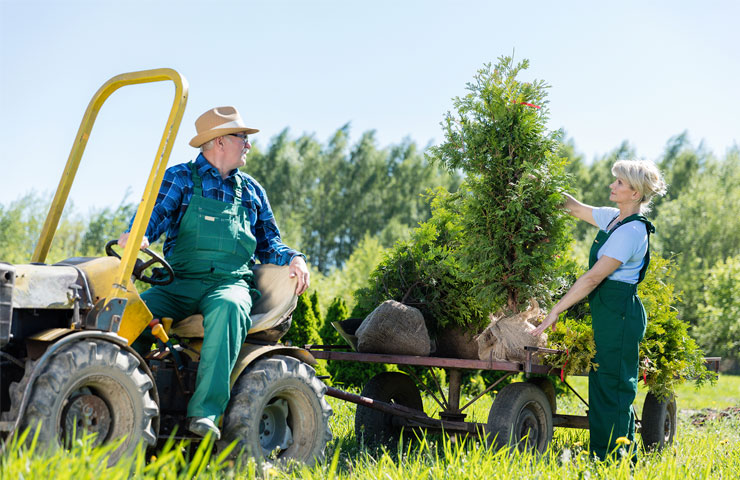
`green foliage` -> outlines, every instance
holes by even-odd
[[[740,152],[735,150],[728,153],[724,161],[707,165],[703,173],[692,178],[684,194],[673,200],[665,202],[660,206],[660,220],[656,227],[658,244],[661,250],[677,254],[679,269],[676,282],[684,301],[681,316],[695,326],[701,321],[698,308],[704,301],[704,289],[701,281],[715,264],[730,257],[740,255],[740,219],[737,214],[740,209]]]
[[[725,260],[720,260],[705,277],[704,283],[706,288],[703,301],[699,306],[698,310],[700,320],[694,330],[699,342],[708,354],[714,356],[722,356],[725,363],[734,365],[734,370],[740,369],[740,254]]]
[[[312,300],[307,294],[299,295],[296,308],[292,315],[292,324],[290,329],[286,335],[282,339],[283,343],[290,341],[292,345],[300,347],[311,344],[321,344],[321,339],[319,332],[320,320],[316,316],[313,309]]]
[[[412,232],[410,240],[397,243],[388,253],[371,275],[367,287],[360,289],[355,293],[356,305],[352,313],[352,317],[363,318],[385,300],[392,299],[420,309],[431,335],[447,325],[463,325],[479,331],[487,324],[487,318],[472,295],[473,282],[461,278],[461,266],[455,254],[461,243],[463,233],[455,208],[458,194],[450,194],[440,189],[432,198],[432,217]]]
[[[49,202],[40,195],[35,193],[30,193],[11,203],[7,208],[0,205],[0,261],[12,263],[29,263],[40,236],[41,230],[49,208]],[[54,263],[78,254],[80,242],[85,226],[85,221],[69,213],[74,211],[74,205],[70,204],[61,217],[51,247],[47,256],[46,263]]]
[[[330,300],[341,296],[350,311],[354,306],[354,291],[366,285],[371,273],[381,261],[385,251],[378,237],[366,235],[355,248],[349,258],[341,268],[332,269],[326,276],[310,265],[311,271],[311,286],[321,293],[321,298]],[[322,303],[321,308],[325,309],[330,306]]]
[[[343,345],[347,343],[345,341],[332,325],[332,322],[343,321],[350,317],[346,304],[341,297],[337,297],[332,302],[327,311],[327,314],[320,329],[319,334],[324,344],[331,345]]]
[[[321,317],[322,318],[319,298],[319,294],[318,290],[314,290],[310,296],[310,301],[313,314],[316,319],[317,319],[318,325],[322,325]]]
[[[118,237],[127,225],[137,206],[122,202],[116,209],[104,208],[90,213],[89,217],[85,218],[75,214],[74,205],[70,203],[65,209],[60,220],[49,252],[45,263],[54,263],[75,256],[96,256],[103,255],[104,247],[107,241]],[[0,261],[12,263],[29,263],[39,238],[49,208],[49,201],[37,193],[29,193],[5,207],[0,204]]]
[[[639,285],[638,292],[647,312],[648,317],[646,333],[640,346],[641,374],[645,379],[648,387],[656,396],[661,397],[675,391],[675,386],[689,379],[693,379],[697,386],[713,379],[713,375],[704,366],[703,353],[688,333],[689,324],[680,319],[676,307],[678,300],[674,287],[675,265],[670,259],[665,259],[655,254],[651,256],[651,263],[644,281]]]
[[[678,301],[674,288],[673,281],[675,264],[653,252],[646,277],[637,289],[647,313],[646,333],[640,345],[640,374],[651,392],[660,398],[674,391],[677,385],[689,379],[699,386],[714,378],[704,365],[703,354],[688,332],[689,325],[680,319],[675,305]],[[566,312],[564,321],[560,321],[555,332],[549,335],[548,344],[553,349],[568,350],[568,354],[548,355],[545,361],[554,366],[564,368],[566,375],[588,370],[595,353],[590,315],[584,314],[584,302]]]
[[[295,140],[291,140],[286,129],[273,139],[264,154],[255,149],[248,157],[244,170],[254,177],[266,188],[276,217],[290,244],[307,254],[309,260],[323,275],[343,265],[363,238],[369,235],[379,237],[384,247],[389,247],[398,239],[407,235],[408,229],[429,217],[430,211],[421,194],[428,188],[439,186],[455,189],[460,180],[427,162],[414,143],[408,140],[387,148],[378,148],[373,131],[364,133],[353,147],[349,141],[349,124],[336,131],[326,146],[311,136],[304,135]]]
[[[579,319],[566,317],[557,323],[555,331],[548,331],[548,347],[561,351],[556,354],[545,354],[545,364],[562,368],[564,376],[588,372],[592,369],[598,368],[598,364],[592,362],[596,352],[596,347],[591,326],[591,316]]]
[[[310,467],[294,463],[266,462],[261,465],[241,457],[234,459],[227,454],[231,449],[211,451],[207,441],[196,445],[183,441],[168,441],[163,448],[148,452],[143,448],[112,467],[105,467],[105,458],[111,447],[92,447],[92,437],[87,437],[73,444],[70,450],[45,451],[21,446],[21,442],[8,440],[0,456],[0,471],[3,479],[53,478],[57,480],[70,480],[99,478],[121,480],[132,478],[139,480],[271,479],[322,480],[326,479],[349,480],[366,479],[408,480],[479,479],[506,480],[514,478],[583,479],[671,479],[682,478],[693,479],[736,478],[740,459],[740,418],[731,415],[713,420],[702,426],[693,425],[687,415],[678,415],[678,435],[672,446],[662,452],[639,454],[634,465],[628,460],[620,462],[596,462],[587,455],[588,434],[584,430],[556,428],[549,448],[544,454],[491,449],[473,436],[458,436],[455,440],[433,433],[411,434],[403,444],[388,449],[370,450],[357,441],[354,431],[355,405],[329,396],[328,400],[334,413],[329,422],[333,437],[327,446],[326,458]],[[718,388],[698,390],[684,386],[678,392],[679,409],[701,410],[705,416],[720,409],[730,413],[740,387],[740,377],[722,376]],[[487,395],[466,410],[469,421],[485,422],[491,405],[491,395]],[[584,415],[584,406],[572,395],[560,395],[558,399],[558,410],[563,413]],[[434,417],[438,406],[427,396],[423,396],[424,410]],[[585,386],[586,378],[573,378],[571,384],[581,392]],[[635,405],[639,417],[643,395],[640,391]]]
[[[656,209],[660,209],[660,204],[667,201],[673,200],[690,191],[690,186],[694,178],[704,173],[707,167],[715,163],[710,155],[700,147],[695,149],[690,144],[687,131],[673,137],[667,142],[663,156],[659,164],[660,170],[664,172],[665,180],[670,187],[666,195],[655,200]]]
[[[523,82],[516,78],[529,64],[526,59],[516,65],[510,57],[501,57],[495,68],[488,64],[476,74],[473,81],[467,85],[468,95],[453,98],[455,113],[447,113],[442,124],[446,139],[441,145],[430,148],[430,157],[452,171],[459,169],[466,173],[467,193],[460,199],[461,227],[465,234],[457,253],[461,267],[461,275],[474,286],[475,300],[484,311],[495,312],[504,308],[511,312],[518,312],[530,298],[549,298],[558,272],[552,271],[552,258],[564,249],[569,239],[566,227],[566,215],[560,207],[563,201],[561,193],[566,187],[565,161],[557,156],[559,132],[547,132],[547,86],[543,81]]]
[[[113,239],[116,239],[128,228],[130,219],[135,215],[138,205],[131,203],[127,204],[123,202],[116,208],[106,207],[92,213],[88,223],[87,228],[82,238],[80,246],[80,250],[84,256],[98,256],[105,255],[104,248],[107,242]]]

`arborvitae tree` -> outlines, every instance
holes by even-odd
[[[336,297],[332,302],[327,311],[327,313],[319,333],[323,343],[330,345],[340,345],[346,343],[343,339],[332,325],[332,322],[345,320],[350,316],[345,301],[340,297]]]
[[[314,316],[320,329],[323,324],[322,316],[321,314],[319,300],[319,295],[318,290],[314,290],[310,297],[311,305]]]
[[[302,347],[308,344],[321,344],[321,339],[318,332],[319,328],[318,320],[314,314],[311,299],[308,295],[302,295],[298,297],[297,306],[292,315],[292,325],[289,331],[283,338],[284,343],[289,341],[295,346]]]
[[[431,149],[431,157],[451,171],[460,169],[466,174],[467,192],[459,202],[464,239],[458,252],[464,277],[473,283],[476,300],[485,311],[492,312],[504,309],[515,313],[532,297],[549,297],[556,272],[553,266],[553,258],[564,250],[567,244],[566,215],[561,208],[566,181],[563,159],[558,157],[558,132],[549,132],[546,127],[547,115],[546,84],[542,81],[522,82],[516,76],[529,65],[527,59],[516,65],[510,57],[501,57],[496,66],[486,65],[467,86],[468,95],[453,99],[455,113],[448,112],[442,124],[446,141]]]

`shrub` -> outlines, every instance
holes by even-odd
[[[292,345],[300,347],[309,344],[320,344],[321,340],[319,333],[319,319],[315,316],[311,298],[305,294],[298,297],[297,305],[292,316],[292,324],[290,329],[283,339],[284,344],[289,341]]]
[[[688,324],[678,318],[678,312],[674,306],[679,300],[674,290],[673,280],[675,265],[671,259],[665,259],[653,252],[645,279],[638,287],[639,294],[647,313],[647,324],[645,336],[640,345],[640,376],[645,382],[650,392],[660,398],[674,391],[676,385],[692,378],[698,386],[714,378],[713,374],[706,369],[702,352],[688,333]],[[564,314],[564,320],[559,322],[555,332],[550,333],[548,341],[550,347],[564,351],[568,349],[568,354],[546,355],[546,363],[563,368],[566,375],[587,370],[595,366],[591,362],[595,352],[590,314],[586,313],[586,302],[581,302]]]
[[[456,324],[479,330],[487,324],[487,319],[472,295],[473,283],[462,278],[461,267],[455,253],[459,246],[463,235],[455,209],[458,196],[439,189],[431,198],[432,217],[412,232],[410,240],[397,243],[386,255],[370,276],[369,285],[355,292],[356,305],[351,316],[358,318],[364,317],[385,300],[392,299],[419,309],[424,317],[431,335],[447,325]]]

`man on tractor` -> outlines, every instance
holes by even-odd
[[[290,277],[297,277],[296,295],[302,294],[309,287],[309,274],[304,255],[284,245],[263,187],[249,175],[239,171],[251,146],[247,136],[260,130],[247,127],[234,106],[212,108],[195,121],[197,135],[188,144],[201,150],[196,160],[167,168],[141,247],[145,248],[165,232],[164,255],[176,274],[174,281],[167,285],[152,287],[141,295],[155,318],[171,317],[176,321],[196,313],[202,313],[205,333],[194,393],[188,404],[188,429],[201,437],[211,432],[217,440],[221,436],[216,421],[224,413],[230,397],[230,375],[251,324],[250,309],[261,294],[255,287],[252,269],[256,258],[262,263],[289,265]],[[148,352],[155,338],[146,331],[131,345],[144,355]],[[120,246],[124,247],[130,233],[126,232],[117,240]]]

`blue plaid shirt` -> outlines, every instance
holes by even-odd
[[[288,247],[283,243],[264,189],[254,178],[235,169],[225,180],[221,178],[219,171],[214,167],[200,154],[194,163],[201,178],[204,197],[233,204],[235,175],[242,176],[242,206],[247,210],[252,232],[257,242],[254,256],[262,263],[285,265],[289,264],[293,257],[302,254]],[[179,227],[193,194],[193,184],[190,169],[187,163],[171,166],[166,170],[146,232],[147,237],[152,244],[165,232],[164,255],[168,256],[175,244],[179,231]]]

